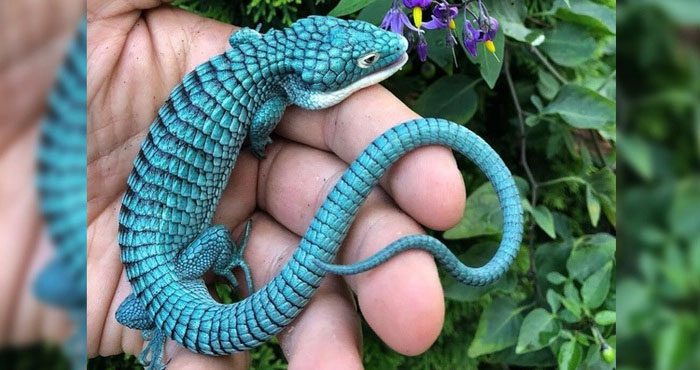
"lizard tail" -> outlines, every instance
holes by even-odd
[[[475,134],[463,127],[441,120],[432,120],[439,126],[447,125],[447,131],[455,131],[453,135],[437,135],[435,143],[450,146],[462,153],[479,166],[491,181],[496,190],[500,203],[504,221],[503,237],[499,249],[491,260],[482,267],[475,268],[466,266],[440,241],[427,235],[413,235],[404,237],[395,241],[371,257],[351,265],[338,265],[319,260],[315,263],[327,272],[339,275],[355,274],[367,271],[381,264],[401,252],[412,249],[419,249],[431,253],[450,274],[463,284],[481,286],[489,284],[500,278],[508,269],[516,255],[522,238],[522,209],[517,189],[508,169],[492,148]],[[412,135],[411,130],[400,130],[406,132],[402,135]]]
[[[382,134],[369,145],[348,168],[321,205],[294,253],[280,272],[273,279],[251,295],[233,304],[220,304],[213,300],[201,280],[182,280],[178,278],[168,256],[153,255],[127,264],[127,274],[134,285],[136,293],[145,297],[150,304],[147,308],[157,327],[170,337],[193,351],[210,354],[228,354],[256,347],[291,323],[308,303],[327,272],[323,266],[334,261],[338,251],[361,205],[386,171],[403,155],[421,146],[432,145],[448,146],[461,152],[477,164],[491,181],[496,189],[504,215],[504,239],[491,267],[477,274],[467,273],[474,284],[479,283],[479,276],[484,275],[483,283],[494,280],[504,273],[515,256],[522,237],[522,212],[518,192],[509,170],[491,147],[471,131],[454,123],[440,119],[416,119],[394,127]],[[122,258],[127,262],[132,256],[132,248],[123,249]],[[149,273],[154,283],[146,284],[141,276]]]

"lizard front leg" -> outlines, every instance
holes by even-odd
[[[227,229],[220,225],[210,227],[204,231],[187,247],[181,251],[176,262],[176,272],[181,279],[197,279],[202,277],[206,271],[212,270],[216,274],[227,279],[234,288],[238,288],[238,282],[231,270],[239,266],[244,272],[249,294],[253,292],[253,285],[249,265],[244,261],[243,256],[253,222],[248,220],[240,241],[236,244],[231,240]]]
[[[255,156],[259,159],[265,158],[265,147],[272,142],[270,136],[272,132],[281,119],[285,109],[288,105],[288,101],[281,97],[274,97],[262,105],[255,114],[252,121],[249,133],[251,148]]]

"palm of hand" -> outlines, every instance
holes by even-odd
[[[232,27],[164,6],[142,11],[120,3],[95,1],[89,6],[88,75],[88,347],[89,356],[114,354],[120,352],[139,353],[143,344],[138,332],[120,326],[114,319],[115,310],[131,289],[123,273],[116,240],[118,210],[132,163],[156,111],[185,73],[210,57],[225,50]],[[213,221],[239,233],[246,218],[253,217],[253,229],[245,257],[251,267],[256,290],[270,280],[285,263],[325,196],[342,172],[372,138],[393,125],[416,116],[385,90],[377,86],[358,93],[335,108],[317,112],[288,108],[265,160],[258,162],[246,147],[242,151]],[[346,278],[328,277],[302,315],[278,337],[292,368],[304,368],[343,364],[349,368],[361,368],[359,320],[348,285],[357,295],[360,308],[369,324],[388,345],[405,354],[421,353],[435,340],[442,326],[443,298],[435,265],[430,256],[421,252],[408,252],[372,272]],[[402,235],[422,232],[417,221],[442,230],[457,222],[461,216],[465,197],[461,176],[448,149],[430,147],[419,150],[400,161],[382,183],[384,190],[376,189],[361,210],[341,250],[340,263],[350,263],[367,257]],[[214,368],[247,367],[247,354],[216,358],[194,354],[171,342],[165,349],[172,368]],[[158,5],[144,0],[143,8]]]

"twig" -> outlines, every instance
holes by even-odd
[[[603,154],[599,145],[598,139],[598,135],[596,134],[595,130],[591,129],[588,130],[591,141],[592,140],[596,155],[602,167],[606,167],[612,170],[606,160]]]
[[[526,173],[531,189],[531,197],[530,202],[532,207],[535,207],[538,200],[538,193],[539,183],[535,180],[527,159],[527,138],[522,109],[518,100],[517,95],[510,72],[510,56],[507,52],[504,56],[504,66],[506,78],[516,111],[519,124],[520,136],[520,161]],[[530,261],[530,266],[528,274],[533,280],[537,297],[543,299],[541,291],[536,279],[535,252],[534,240],[535,232],[535,222],[531,219],[529,227],[529,242],[528,246]]]
[[[568,80],[565,79],[551,64],[544,55],[540,52],[538,48],[534,46],[531,46],[530,50],[535,54],[549,71],[563,84],[568,84]]]

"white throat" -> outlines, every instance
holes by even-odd
[[[337,104],[355,92],[369,86],[379,83],[392,75],[397,71],[402,68],[404,64],[408,61],[408,54],[403,54],[399,60],[383,69],[368,75],[362,79],[358,80],[342,89],[327,93],[315,92],[309,94],[310,105],[307,109],[323,109]]]

